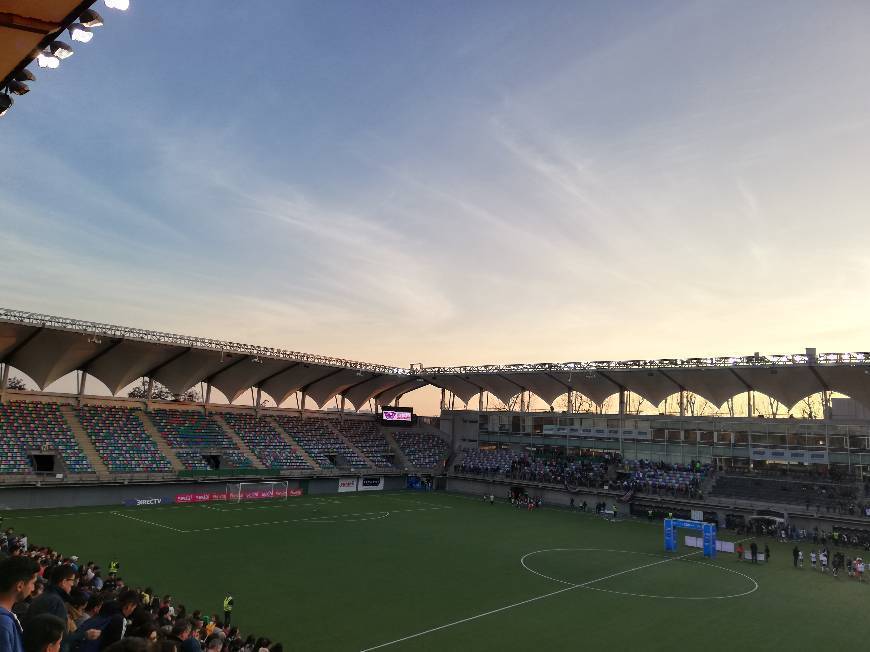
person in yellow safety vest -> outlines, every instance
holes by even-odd
[[[109,568],[109,574],[117,574],[119,571],[120,565],[118,561],[114,560],[113,559],[110,563]]]
[[[229,627],[231,618],[231,614],[233,607],[233,598],[231,595],[227,595],[223,600],[224,620],[224,625]]]

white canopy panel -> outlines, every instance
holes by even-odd
[[[549,404],[571,389],[600,404],[621,390],[633,391],[655,405],[682,389],[696,393],[718,406],[731,398],[748,390],[763,392],[790,408],[807,396],[825,390],[843,393],[870,407],[870,352],[785,355],[655,360],[610,361],[417,368],[407,369],[264,347],[35,314],[0,308],[0,363],[21,370],[42,388],[72,371],[83,371],[103,382],[113,394],[142,377],[152,378],[179,395],[198,383],[209,383],[232,400],[252,387],[258,387],[280,405],[294,392],[303,391],[320,405],[341,394],[358,409],[373,397],[383,405],[426,384],[451,392],[467,403],[482,391],[490,392],[506,404],[521,391],[530,391]]]

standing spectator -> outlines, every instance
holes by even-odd
[[[12,612],[12,608],[16,602],[26,599],[31,593],[37,580],[39,565],[30,558],[20,557],[6,559],[0,563],[0,650],[11,652],[24,652],[23,635],[23,629],[18,619]]]
[[[234,601],[232,595],[227,594],[223,601],[224,619],[225,626],[229,626],[231,622],[231,615],[234,605]]]
[[[770,551],[769,547],[766,543],[765,545],[764,552],[765,559],[765,563],[769,563],[770,559]]]
[[[793,549],[793,564],[796,569],[798,566],[798,562],[800,554],[800,551],[796,544]]]
[[[64,623],[64,633],[69,633],[67,604],[69,600],[69,594],[74,584],[76,573],[72,566],[66,564],[54,568],[51,572],[50,583],[45,589],[44,593],[32,603],[28,611],[25,630],[29,627],[29,622],[35,617],[44,613],[52,614]]]
[[[757,561],[758,548],[757,543],[753,541],[750,546],[751,558],[751,562],[755,564]]]
[[[103,650],[124,637],[128,623],[126,619],[130,616],[139,604],[139,596],[137,592],[132,590],[127,590],[120,594],[117,600],[104,605],[99,615],[107,619],[99,640],[99,649]]]

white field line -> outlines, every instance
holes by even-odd
[[[586,587],[592,590],[626,596],[646,598],[652,598],[676,600],[688,600],[692,601],[729,599],[746,596],[758,590],[759,586],[757,581],[748,575],[737,570],[716,564],[699,561],[691,560],[686,563],[697,564],[741,576],[753,584],[752,588],[741,593],[713,596],[679,596],[637,593],[614,590],[591,586]],[[592,548],[555,548],[535,551],[525,554],[520,560],[522,567],[526,570],[538,576],[562,584],[570,585],[574,583],[544,574],[526,564],[526,559],[538,554],[548,552],[603,552],[633,555],[660,556],[656,554],[638,551]]]
[[[390,646],[448,628],[501,612],[550,597],[620,576],[647,568],[671,562],[698,554],[702,551],[696,551],[682,556],[665,559],[615,573],[579,584],[574,584],[558,590],[465,618],[394,640],[361,650],[361,652],[369,652]]]
[[[186,530],[182,530],[166,525],[142,519],[118,512],[111,512],[113,515],[132,520],[149,525],[167,529],[180,533],[188,532]]]

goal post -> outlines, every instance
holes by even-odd
[[[288,496],[288,481],[271,481],[269,482],[249,482],[231,483],[227,485],[227,498],[228,502],[238,502],[250,500],[286,500]]]

